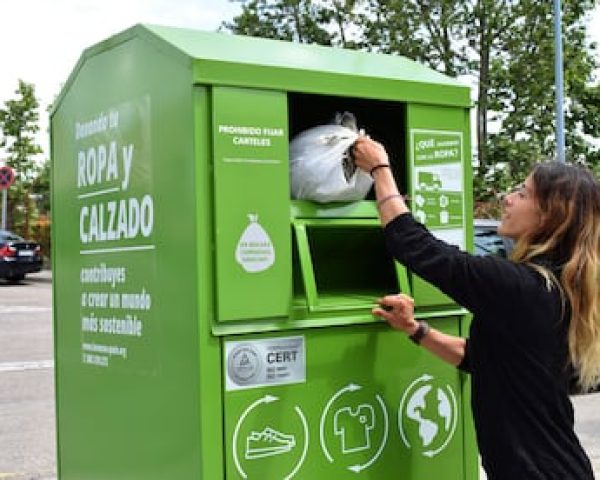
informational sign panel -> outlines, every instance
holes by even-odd
[[[81,362],[87,365],[119,370],[148,371],[156,362],[156,353],[148,339],[159,326],[154,317],[155,306],[153,300],[156,290],[155,256],[157,247],[154,240],[155,222],[155,200],[152,189],[152,175],[149,130],[150,98],[143,97],[117,105],[107,105],[105,109],[77,119],[73,129],[77,154],[73,166],[75,170],[72,201],[78,206],[78,230],[72,232],[79,240],[79,303],[81,339]]]
[[[415,218],[425,225],[438,237],[465,249],[464,210],[464,202],[463,137],[462,132],[416,129],[410,131],[413,196],[412,211]]]
[[[291,383],[301,383],[305,381],[305,357],[304,336],[261,340],[249,342],[225,342],[225,350],[226,362],[225,369],[227,373],[226,380],[226,391],[273,385],[281,385]]]
[[[461,452],[463,437],[463,421],[461,408],[460,377],[456,369],[442,362],[426,362],[426,352],[411,347],[408,339],[390,335],[387,328],[376,329],[366,326],[354,326],[341,329],[308,329],[300,336],[248,335],[225,344],[223,373],[227,387],[224,393],[225,411],[227,478],[264,480],[328,478],[346,480],[360,478],[379,479],[398,478],[398,472],[410,472],[413,479],[434,479],[457,480],[463,478]],[[458,335],[458,322],[453,318],[435,319],[436,327],[447,334]],[[390,365],[413,365],[414,368],[397,369],[390,377]],[[377,361],[373,360],[373,344],[377,345]]]
[[[213,120],[215,221],[217,317],[219,321],[228,321],[287,316],[289,312],[292,286],[291,261],[291,234],[289,224],[289,181],[287,116],[287,100],[284,94],[277,92],[221,87],[214,87],[213,92]]]
[[[146,480],[199,477],[197,460],[191,455],[174,463],[170,460],[186,448],[199,452],[199,344],[206,340],[198,334],[200,310],[209,294],[199,289],[199,268],[209,269],[207,260],[199,264],[199,252],[208,250],[209,221],[198,212],[209,200],[200,201],[195,184],[206,177],[207,160],[195,162],[195,154],[204,155],[210,142],[195,139],[194,120],[204,113],[203,90],[191,87],[189,71],[150,43],[129,37],[124,42],[89,50],[73,72],[52,112],[53,283],[57,429],[59,439],[61,478],[99,477],[122,480],[139,477],[140,467]],[[169,438],[159,446],[150,439]],[[209,281],[203,280],[202,285],[208,289]]]

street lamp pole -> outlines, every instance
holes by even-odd
[[[554,4],[555,58],[555,80],[556,102],[556,141],[557,161],[565,163],[565,145],[564,122],[564,98],[563,93],[564,89],[563,72],[563,58],[562,43],[561,20],[561,4],[560,0],[554,0]]]

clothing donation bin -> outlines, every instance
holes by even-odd
[[[60,480],[370,479],[457,480],[478,478],[477,453],[471,429],[467,378],[370,314],[377,297],[401,291],[416,297],[416,314],[447,334],[464,334],[469,314],[433,287],[404,269],[387,254],[372,191],[363,202],[320,204],[290,199],[289,141],[297,133],[328,121],[337,112],[352,111],[365,131],[386,146],[399,187],[410,195],[413,214],[438,236],[463,248],[470,248],[472,209],[468,87],[405,58],[174,28],[138,25],[85,51],[56,102],[52,114],[53,247],[58,469]]]

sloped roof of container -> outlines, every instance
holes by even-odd
[[[197,84],[213,84],[362,97],[469,107],[471,103],[469,87],[454,79],[405,57],[267,39],[173,27],[138,24],[85,50],[79,60],[55,105],[60,104],[60,98],[69,87],[87,59],[136,38],[152,43],[156,48],[176,57],[192,68],[192,81]]]

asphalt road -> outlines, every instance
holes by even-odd
[[[0,281],[0,480],[54,480],[56,476],[56,452],[54,410],[53,353],[51,305],[51,276],[48,271],[29,276],[22,284],[12,285]],[[593,462],[596,476],[600,480],[600,393],[573,397],[576,414],[576,428],[582,442]]]
[[[573,401],[575,406],[576,424],[576,430],[579,436],[581,442],[591,459],[596,478],[600,480],[600,393],[589,394],[573,397]]]
[[[53,479],[56,475],[56,450],[54,412],[53,345],[51,305],[51,274],[47,271],[29,276],[22,284],[12,285],[0,281],[0,480],[30,480]]]

